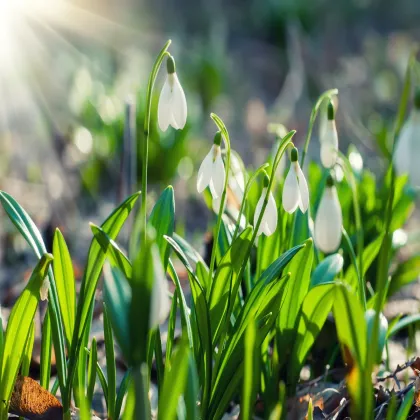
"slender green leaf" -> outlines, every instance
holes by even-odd
[[[113,240],[99,227],[91,223],[90,226],[93,233],[98,242],[101,246],[103,251],[108,258],[112,266],[114,266],[120,269],[128,281],[132,276],[132,265],[130,261],[127,257],[119,247],[117,243]]]
[[[191,351],[189,355],[188,368],[188,374],[185,393],[184,397],[186,410],[186,420],[195,420],[201,418],[197,402],[199,397],[199,382],[198,375],[193,355],[192,356]]]
[[[76,307],[75,282],[72,262],[65,239],[59,229],[56,229],[53,241],[53,251],[54,261],[53,268],[57,291],[61,312],[65,335],[69,348],[70,348],[74,327]]]
[[[51,325],[50,321],[49,308],[45,315],[42,327],[41,355],[40,362],[40,385],[44,388],[48,390],[50,381],[51,369],[52,344],[51,335]]]
[[[175,206],[174,191],[172,186],[168,186],[163,192],[156,203],[149,218],[149,223],[156,231],[156,242],[160,253],[163,266],[165,271],[167,267],[169,255],[169,247],[167,242],[164,238],[165,235],[172,237],[174,231],[175,217]]]
[[[169,261],[168,270],[171,277],[175,284],[176,290],[179,297],[179,301],[181,316],[181,321],[184,329],[186,330],[190,347],[190,348],[194,348],[193,341],[193,335],[191,327],[190,316],[190,310],[186,302],[185,296],[178,276],[170,258]]]
[[[414,314],[405,317],[401,319],[394,325],[390,325],[388,331],[387,338],[391,337],[401,330],[409,326],[410,325],[420,322],[420,314]]]
[[[410,389],[410,390],[405,396],[403,401],[396,415],[396,420],[405,420],[407,419],[410,412],[410,410],[413,404],[414,396],[415,392],[415,388],[414,387]]]
[[[67,379],[66,378],[67,370],[66,366],[64,334],[58,297],[55,281],[52,268],[48,269],[48,276],[50,284],[49,293],[49,302],[52,336],[55,352],[58,377],[61,390],[64,391]],[[8,216],[13,223],[31,247],[39,259],[46,252],[46,248],[38,229],[26,211],[18,204],[14,198],[2,190],[0,193],[0,201]],[[63,395],[63,405],[65,410],[69,408],[70,400],[67,395]]]
[[[310,289],[318,285],[333,282],[335,278],[340,272],[343,268],[344,260],[341,254],[332,254],[327,257],[317,266],[312,274],[311,278]]]
[[[108,386],[107,389],[107,399],[108,403],[107,406],[108,418],[112,419],[115,413],[116,391],[116,367],[114,347],[114,342],[110,318],[109,320],[108,310],[106,305],[104,302],[103,306],[104,326],[104,332],[106,364]]]
[[[32,321],[32,325],[28,336],[24,352],[22,356],[21,373],[22,376],[29,376],[30,366],[35,337],[35,323],[36,322]]]
[[[179,398],[185,391],[186,383],[188,375],[189,351],[189,347],[187,343],[183,343],[175,350],[173,358],[174,358],[171,369],[166,372],[161,394],[160,394],[159,399],[158,418],[163,420],[176,418],[177,407]]]
[[[211,288],[209,300],[209,304],[211,325],[211,329],[213,336],[213,345],[217,342],[221,332],[220,330],[224,325],[226,321],[226,314],[229,307],[232,307],[241,280],[238,276],[240,273],[242,266],[247,255],[253,231],[252,227],[247,227],[237,238],[225,254],[219,263]]]
[[[115,413],[113,419],[119,419],[120,417],[122,405],[124,398],[127,393],[127,391],[131,381],[131,370],[127,370],[125,373],[120,385],[117,396],[115,407]]]
[[[259,374],[259,362],[260,356],[258,347],[256,347],[256,325],[252,321],[247,327],[245,335],[244,358],[244,375],[242,391],[241,414],[241,419],[246,420],[252,419],[253,408],[252,408],[255,402],[257,390]]]
[[[379,236],[367,246],[365,248],[363,252],[363,269],[362,278],[364,276],[371,265],[375,259],[377,257],[382,245],[384,235],[382,234]],[[354,265],[351,265],[346,272],[344,278],[344,282],[350,284],[353,288],[358,284],[357,273]]]
[[[38,304],[40,297],[40,289],[53,257],[51,254],[44,254],[41,258],[36,266],[28,283],[15,304],[9,318],[5,338],[4,347],[4,351],[1,358],[1,374],[0,383],[1,401],[6,401],[6,404],[0,404],[0,418],[4,418],[5,414],[8,410],[9,402],[14,384],[22,357],[27,341]]]
[[[367,342],[367,330],[363,310],[359,301],[343,284],[337,284],[334,300],[333,310],[339,339],[341,343],[347,346],[350,350],[353,356],[360,367],[364,367],[366,362]]]
[[[88,252],[87,263],[82,282],[77,308],[75,326],[72,341],[72,345],[70,354],[69,377],[69,383],[66,391],[69,400],[71,384],[74,378],[76,365],[75,361],[78,357],[82,343],[83,336],[86,330],[89,331],[88,320],[89,313],[93,305],[94,296],[97,284],[106,256],[97,240],[93,238]],[[138,198],[140,193],[136,193],[129,197],[115,209],[101,226],[102,230],[113,240],[115,239],[134,206]]]
[[[104,266],[104,286],[103,295],[110,321],[112,325],[115,336],[125,358],[128,360],[130,349],[129,316],[129,308],[131,300],[131,290],[127,280],[122,273],[117,267],[111,267],[107,262]]]
[[[297,329],[297,336],[293,346],[292,354],[292,360],[289,366],[289,382],[293,384],[297,383],[302,366],[309,351],[322,328],[327,318],[328,314],[331,310],[334,298],[334,284],[322,284],[311,289],[305,298],[303,302]]]
[[[304,243],[305,247],[291,261],[285,270],[291,272],[291,277],[286,287],[281,306],[282,307],[279,319],[279,329],[282,339],[283,352],[287,350],[292,344],[296,335],[295,327],[298,315],[304,298],[308,291],[310,280],[310,276],[313,259],[313,242],[311,238]]]
[[[86,394],[89,407],[93,406],[92,405],[93,397],[96,381],[97,365],[97,346],[96,339],[95,336],[92,340],[89,357],[88,368],[88,379],[87,394]]]
[[[170,312],[168,327],[167,339],[166,348],[166,359],[165,366],[170,366],[171,362],[172,350],[175,337],[176,318],[177,312],[177,293],[176,289],[172,299],[171,311]]]

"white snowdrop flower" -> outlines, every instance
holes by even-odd
[[[320,141],[321,145],[320,152],[322,165],[326,168],[332,168],[335,164],[337,160],[338,154],[338,137],[335,122],[335,114],[334,107],[331,100],[328,105],[328,109],[327,120],[321,134]]]
[[[241,203],[244,195],[245,185],[245,179],[241,164],[239,159],[236,154],[237,153],[232,152],[230,158],[230,169],[228,182],[229,186],[238,202]]]
[[[337,250],[341,242],[342,234],[342,211],[332,176],[330,175],[327,179],[326,186],[321,199],[316,215],[314,227],[314,238],[316,246],[324,253],[331,253]]]
[[[198,172],[197,185],[197,189],[199,193],[202,193],[207,186],[209,186],[213,199],[221,197],[224,188],[225,178],[225,170],[220,148],[221,140],[222,137],[220,132],[217,132],[214,139],[214,143],[210,151],[203,160]]]
[[[151,295],[149,314],[149,328],[152,329],[165,321],[170,311],[170,300],[168,296],[168,285],[158,251],[155,245],[151,249],[154,266],[154,277]]]
[[[285,212],[292,213],[299,207],[304,214],[307,210],[309,205],[309,193],[307,183],[304,175],[300,167],[298,159],[298,150],[294,147],[291,153],[291,166],[285,180],[282,195],[282,202]]]
[[[161,130],[166,131],[169,125],[176,129],[181,129],[185,127],[187,116],[187,104],[184,92],[176,73],[175,68],[175,62],[172,56],[169,56],[167,60],[167,77],[162,89],[159,99],[158,108],[158,123]]]
[[[258,229],[257,236],[261,235],[263,232],[266,236],[270,236],[276,230],[278,219],[278,214],[275,200],[271,192],[270,192],[268,196],[268,201]],[[267,192],[267,188],[269,183],[269,179],[267,174],[265,174],[264,181],[264,187],[260,198],[257,204],[254,215],[254,227],[256,227],[258,221],[261,213],[264,202]]]
[[[415,99],[415,105],[408,119],[405,123],[398,137],[394,155],[394,162],[397,173],[400,175],[408,173],[410,183],[416,187],[420,186],[420,167],[417,158],[420,154],[420,92],[417,92]]]

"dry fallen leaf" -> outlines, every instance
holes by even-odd
[[[30,420],[52,420],[61,419],[63,415],[63,408],[60,402],[49,392],[40,386],[38,382],[28,377],[19,376],[16,381],[10,402],[10,407],[9,411],[14,414],[24,417]]]

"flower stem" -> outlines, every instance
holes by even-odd
[[[339,151],[338,152],[343,164],[341,165],[351,189],[352,193],[353,206],[355,219],[357,246],[358,260],[354,261],[354,264],[358,264],[358,270],[355,265],[358,279],[358,292],[361,303],[366,312],[366,287],[364,279],[363,257],[364,239],[363,227],[361,217],[358,193],[357,190],[357,185],[351,165],[349,161],[345,155]]]
[[[141,205],[142,227],[142,234],[143,242],[147,241],[146,240],[147,209],[147,180],[148,158],[148,149],[150,133],[151,112],[152,104],[152,97],[153,89],[160,67],[165,56],[169,54],[167,51],[172,41],[168,40],[160,52],[153,66],[152,71],[150,74],[147,88],[146,105],[144,125],[144,138],[142,162],[142,201]]]
[[[312,133],[314,124],[319,110],[324,100],[329,99],[334,95],[338,94],[338,89],[330,89],[321,94],[312,110],[309,122],[308,130],[305,141],[304,147],[301,156],[301,160],[300,165],[303,169],[305,159],[308,149],[311,138]]]
[[[216,231],[214,236],[212,249],[208,284],[211,285],[212,281],[215,262],[216,253],[216,249],[218,242],[223,214],[226,201],[227,188],[230,166],[230,162],[231,150],[229,134],[223,122],[217,115],[212,113],[211,117],[215,123],[218,127],[221,133],[225,143],[226,149],[226,164],[224,185],[221,202],[219,210],[217,222],[216,227]]]
[[[338,94],[338,89],[330,89],[321,94],[312,110],[310,117],[308,129],[303,150],[301,156],[300,164],[302,171],[309,146],[313,129],[318,112],[324,100],[330,99],[334,95]],[[297,211],[293,215],[291,228],[290,245],[292,246],[294,245],[293,241],[294,235],[297,216]],[[307,215],[308,223],[309,225],[310,212],[310,208],[308,208]]]

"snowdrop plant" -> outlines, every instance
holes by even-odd
[[[321,133],[320,142],[320,153],[322,165],[326,168],[332,168],[335,164],[337,160],[338,154],[338,138],[335,121],[335,112],[333,102],[329,100],[327,111],[327,120],[323,129]]]
[[[261,219],[259,227],[257,232],[257,236],[259,236],[263,233],[267,236],[272,235],[275,231],[277,227],[278,217],[278,213],[276,203],[273,196],[271,190],[268,194],[268,200],[267,205]],[[256,226],[261,214],[264,201],[266,197],[270,179],[264,170],[264,186],[260,197],[257,204],[254,215],[254,226]]]
[[[316,215],[314,227],[314,237],[316,246],[324,253],[331,253],[337,250],[341,243],[342,231],[342,212],[333,178],[330,174],[327,178],[325,188]]]
[[[166,131],[169,125],[176,129],[181,129],[185,127],[187,116],[187,104],[184,92],[177,75],[174,58],[170,55],[168,55],[166,63],[167,73],[167,77],[165,81],[159,98],[158,109],[158,123],[161,130]]]
[[[218,131],[215,136],[213,145],[201,164],[198,172],[197,183],[197,192],[202,193],[205,188],[209,187],[214,200],[215,199],[219,199],[223,193],[226,175],[223,160],[221,154],[221,146],[222,135],[220,131]]]
[[[394,155],[395,168],[400,175],[408,172],[410,182],[413,186],[420,187],[420,166],[417,158],[420,154],[420,89],[415,93],[414,106],[408,119],[403,126],[397,140]]]
[[[299,207],[304,214],[307,210],[309,205],[309,192],[307,183],[304,175],[301,169],[298,159],[298,150],[294,147],[291,152],[291,165],[283,186],[282,201],[284,210],[289,213],[293,213]]]

